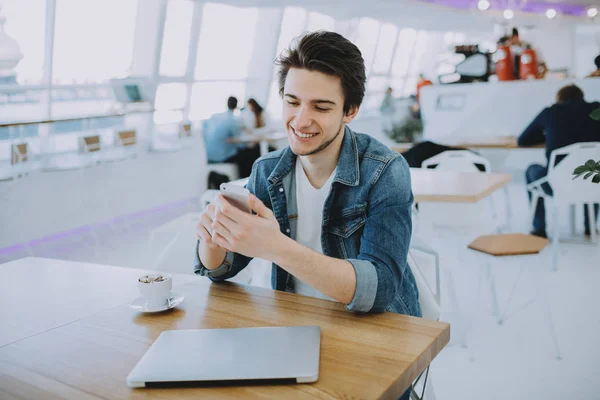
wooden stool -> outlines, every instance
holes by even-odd
[[[538,272],[542,272],[541,260],[539,255],[549,242],[547,239],[527,234],[498,234],[492,235],[480,236],[468,245],[468,248],[495,257],[492,259],[488,259],[485,272],[489,284],[494,315],[498,317],[497,324],[502,324],[505,319],[511,301],[516,288],[524,269],[522,265],[510,293],[504,313],[500,316],[495,286],[491,271],[492,260],[496,260],[500,257],[513,256],[532,256],[536,261],[532,264],[537,265]],[[551,311],[546,296],[544,286],[537,275],[534,280],[537,284],[537,295],[541,295],[546,321],[552,337],[556,352],[556,358],[560,359],[561,357],[552,319]],[[479,294],[479,285],[478,286],[478,296]]]

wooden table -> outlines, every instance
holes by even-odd
[[[545,148],[545,144],[523,147],[518,146],[516,137],[512,136],[500,136],[496,137],[468,138],[461,138],[449,140],[441,140],[437,143],[448,146],[465,149],[465,148],[472,149],[516,149],[539,148]],[[408,150],[414,146],[414,143],[397,143],[391,147],[394,151],[402,153]]]
[[[235,143],[247,143],[245,144],[258,143],[260,146],[260,152],[261,156],[266,154],[269,152],[268,148],[269,144],[283,139],[287,139],[287,134],[280,132],[273,132],[275,133],[261,134],[249,134],[240,136],[235,138],[229,139],[230,142]]]
[[[443,202],[474,203],[488,196],[511,181],[511,175],[506,173],[455,172],[432,169],[410,168],[413,194],[416,202]]]
[[[0,316],[3,323],[3,343],[0,347],[0,397],[7,400],[51,398],[78,399],[228,399],[251,398],[285,399],[398,398],[449,341],[449,324],[389,313],[366,315],[351,314],[339,303],[265,289],[227,283],[211,284],[206,278],[176,275],[174,291],[185,295],[184,303],[172,311],[156,314],[140,314],[130,309],[126,302],[137,295],[136,280],[144,271],[113,267],[31,258],[0,265],[2,276]],[[321,344],[320,379],[313,384],[207,388],[129,389],[124,382],[127,375],[162,331],[173,329],[227,328],[318,324],[322,329]],[[21,320],[7,326],[5,322],[15,317]]]

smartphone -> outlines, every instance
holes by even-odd
[[[222,183],[220,186],[220,193],[233,205],[239,209],[245,212],[252,214],[252,212],[249,203],[249,198],[250,192],[245,188],[240,186],[232,185],[228,183]]]

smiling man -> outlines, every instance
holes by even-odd
[[[262,157],[255,162],[247,187],[252,194],[250,201],[255,216],[236,209],[222,197],[206,208],[197,227],[198,242],[196,256],[195,272],[217,282],[236,276],[255,257],[273,261],[271,282],[274,289],[334,300],[345,304],[350,312],[378,312],[389,311],[416,316],[421,314],[414,277],[406,262],[411,234],[411,206],[413,201],[408,164],[402,157],[368,135],[353,132],[347,125],[357,114],[365,92],[365,69],[362,55],[356,46],[337,33],[320,31],[305,35],[299,42],[280,57],[278,74],[280,93],[283,99],[283,119],[289,140],[289,147]]]

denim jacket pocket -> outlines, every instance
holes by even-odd
[[[338,213],[334,213],[331,220],[329,230],[331,233],[347,239],[358,230],[365,225],[366,219],[366,211],[367,207],[365,203],[360,205],[349,207],[342,210]]]

